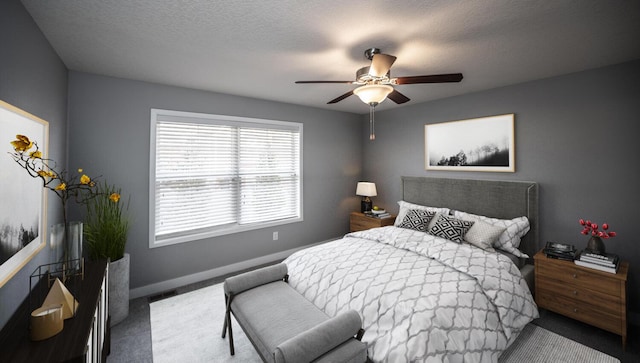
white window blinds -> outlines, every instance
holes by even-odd
[[[154,214],[152,241],[153,246],[174,243],[267,226],[301,219],[301,141],[302,125],[297,123],[189,113],[163,110],[152,110],[152,173],[153,204]]]

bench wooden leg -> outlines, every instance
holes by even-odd
[[[230,318],[230,314],[228,320],[228,322],[229,338],[230,350],[230,354],[233,356],[235,354],[233,337],[232,332],[232,328]]]
[[[225,315],[222,332],[222,335],[221,335],[223,339],[225,338],[227,327],[227,312],[229,311],[225,311]],[[228,299],[227,295],[225,293],[225,306],[227,305]]]
[[[224,321],[222,334],[222,338],[226,337],[225,336],[225,332],[228,330],[229,335],[229,339],[230,353],[232,356],[235,354],[233,338],[231,319],[231,302],[234,295],[228,295],[230,296],[225,295],[226,305],[226,309]]]

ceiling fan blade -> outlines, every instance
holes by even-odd
[[[460,73],[455,73],[451,74],[429,75],[417,76],[401,77],[397,77],[395,83],[399,85],[406,84],[432,83],[440,83],[459,82],[463,79],[463,75]]]
[[[350,91],[346,93],[326,103],[329,104],[333,104],[338,102],[352,95],[353,93],[353,91]]]
[[[401,104],[410,101],[410,99],[401,93],[396,90],[392,91],[387,97],[388,98],[397,104]]]
[[[296,84],[304,84],[323,83],[344,84],[353,84],[353,81],[295,81]]]
[[[386,75],[394,62],[396,61],[396,57],[390,55],[378,53],[373,55],[373,57],[369,71],[369,75],[376,77],[382,77]]]

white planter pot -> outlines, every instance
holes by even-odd
[[[111,327],[123,321],[128,316],[129,310],[129,288],[130,266],[130,255],[126,252],[122,259],[110,262],[109,267],[109,313],[111,317]]]

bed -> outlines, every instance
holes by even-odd
[[[403,193],[399,214],[394,225],[347,234],[344,238],[296,252],[284,261],[288,265],[290,285],[330,316],[351,309],[358,311],[362,318],[369,358],[374,362],[497,362],[499,356],[517,337],[526,324],[538,317],[538,311],[522,271],[529,271],[524,264],[537,248],[538,186],[533,182],[496,181],[414,177],[402,177]],[[512,243],[510,253],[493,247],[505,242]],[[477,245],[459,239],[472,237],[481,236]]]

